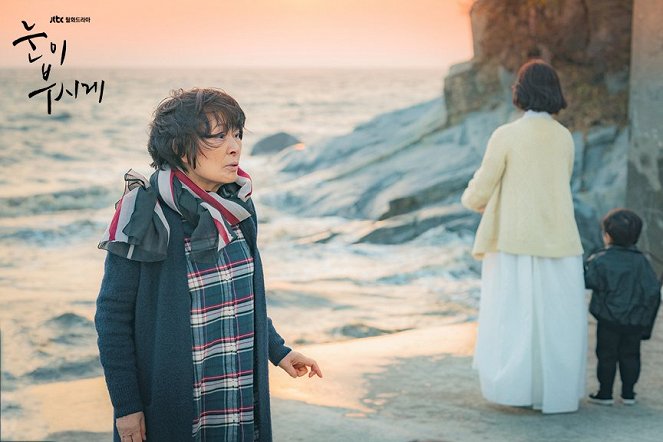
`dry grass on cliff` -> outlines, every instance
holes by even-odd
[[[628,105],[628,93],[627,89],[612,93],[608,89],[604,78],[588,68],[571,64],[567,65],[558,63],[557,67],[562,83],[564,93],[568,103],[568,109],[560,114],[560,121],[570,129],[584,131],[593,126],[601,126],[612,125],[623,126],[627,125]]]

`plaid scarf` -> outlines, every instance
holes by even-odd
[[[252,192],[252,183],[249,175],[240,168],[236,182],[221,187],[219,191],[223,196],[215,192],[208,192],[202,189],[180,170],[167,167],[154,172],[148,181],[145,177],[130,169],[125,175],[125,192],[116,205],[116,211],[98,246],[99,248],[135,261],[154,262],[165,259],[170,235],[170,230],[161,206],[162,202],[178,213],[195,227],[191,237],[191,255],[194,261],[216,263],[218,252],[235,238],[232,227],[251,216],[248,201]]]

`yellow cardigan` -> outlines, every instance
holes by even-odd
[[[581,255],[583,251],[575,219],[570,183],[574,158],[574,144],[570,132],[547,113],[528,111],[522,118],[497,128],[489,140],[481,166],[475,173],[461,199],[462,204],[469,209],[483,213],[477,232],[472,253],[475,258],[482,259],[485,253],[500,251],[515,254],[545,257],[561,257]]]

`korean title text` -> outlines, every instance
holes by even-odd
[[[105,80],[90,82],[75,80],[73,84],[65,86],[64,82],[49,82],[53,67],[53,63],[57,63],[60,67],[64,64],[67,52],[67,39],[60,42],[49,41],[46,32],[35,31],[36,23],[31,25],[25,21],[21,21],[26,34],[12,41],[14,47],[20,45],[31,50],[27,53],[28,63],[33,64],[41,60],[41,78],[43,87],[39,87],[27,94],[29,99],[39,96],[45,97],[48,115],[52,113],[53,101],[59,102],[66,94],[76,100],[80,96],[94,94],[98,95],[98,103],[102,102],[105,84]],[[56,17],[61,21],[62,17],[54,16],[51,21]]]

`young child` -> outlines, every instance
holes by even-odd
[[[642,228],[642,219],[632,211],[624,209],[614,209],[603,218],[602,225],[605,248],[590,256],[585,265],[585,283],[587,288],[593,290],[589,311],[598,320],[596,354],[598,359],[597,374],[600,388],[598,392],[589,396],[590,402],[606,405],[614,404],[612,393],[617,365],[619,365],[622,388],[621,396],[624,405],[635,405],[634,386],[640,374],[640,341],[650,333],[660,301],[660,284],[648,260],[635,246]]]

